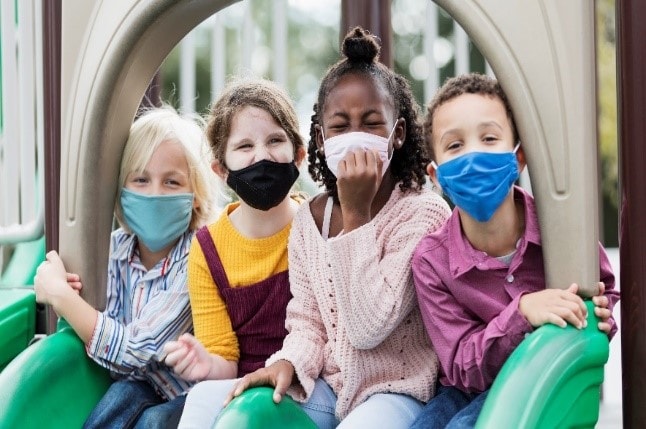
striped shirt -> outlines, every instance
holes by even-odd
[[[161,260],[149,271],[142,265],[137,248],[136,236],[125,233],[121,228],[112,232],[108,273],[107,298],[105,310],[99,313],[92,337],[87,347],[87,354],[99,364],[112,372],[113,377],[148,381],[161,396],[169,400],[187,391],[192,384],[182,379],[163,363],[163,346],[167,341],[174,340],[183,333],[192,331],[192,322],[187,285],[187,258],[193,232],[188,231],[182,235],[167,257]]]

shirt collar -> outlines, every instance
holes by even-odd
[[[122,261],[132,261],[136,251],[137,239],[134,234],[123,233],[127,236],[117,247],[113,252],[110,258]],[[191,240],[193,236],[193,231],[188,230],[181,235],[176,245],[171,249],[169,257],[169,263],[172,264],[183,259],[188,253],[190,248]]]
[[[459,213],[457,207],[454,210],[447,223],[448,241],[449,267],[451,275],[458,277],[472,269],[490,257],[486,253],[473,248],[470,243],[464,235],[462,231]],[[521,255],[525,253],[528,243],[532,243],[541,246],[540,232],[534,200],[525,190],[517,186],[514,186],[514,200],[520,200],[524,207],[525,217],[525,229],[517,250]]]

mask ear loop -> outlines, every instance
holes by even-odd
[[[390,141],[393,136],[395,130],[397,126],[397,121],[396,121],[390,133],[388,138],[388,142],[390,142]],[[388,161],[391,162],[394,155],[395,148],[394,145],[394,141],[393,144],[393,149],[389,156]]]
[[[516,154],[521,144],[519,141],[515,146],[513,150],[512,149],[512,153]]]

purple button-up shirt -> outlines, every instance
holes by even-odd
[[[416,249],[412,263],[412,267],[419,303],[426,329],[440,360],[442,371],[440,382],[470,392],[477,392],[487,390],[510,354],[533,328],[519,311],[519,300],[523,294],[536,292],[546,288],[539,226],[533,198],[519,187],[515,187],[514,197],[525,206],[525,231],[518,244],[509,266],[479,250],[473,248],[462,232],[459,215],[456,208],[444,226],[421,240]],[[619,292],[614,289],[615,282],[610,263],[604,249],[600,244],[600,278],[605,284],[610,310],[619,299]],[[615,321],[611,319],[611,336],[617,331]]]

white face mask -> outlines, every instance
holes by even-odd
[[[392,158],[392,153],[389,157],[389,143],[397,124],[395,123],[388,138],[373,134],[364,132],[351,132],[342,134],[326,139],[321,126],[324,143],[324,150],[327,166],[334,175],[338,177],[338,164],[345,156],[350,151],[358,149],[369,150],[376,150],[382,161],[382,177],[388,167]]]

